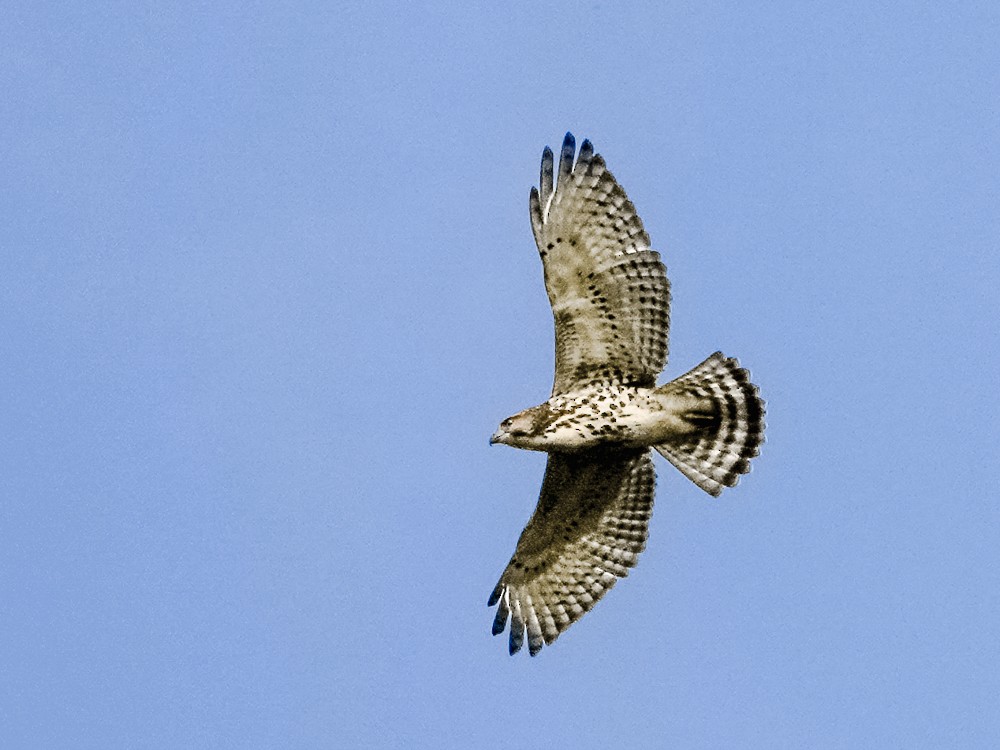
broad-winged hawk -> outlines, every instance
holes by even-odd
[[[627,195],[586,139],[577,156],[573,135],[566,134],[556,176],[552,150],[543,150],[539,188],[530,190],[530,213],[533,232],[543,264],[545,283],[554,315],[556,347],[554,387],[548,401],[504,420],[490,442],[548,452],[548,462],[537,507],[519,539],[515,552],[488,601],[498,607],[492,633],[502,633],[510,619],[509,651],[512,655],[522,647],[525,631],[532,656],[588,611],[636,562],[646,543],[656,480],[649,448],[654,448],[704,491],[717,496],[747,471],[764,438],[763,403],[745,368],[718,352],[682,376],[658,388],[655,381],[667,362],[670,291],[665,269]]]

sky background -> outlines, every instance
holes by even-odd
[[[934,3],[591,3],[15,3],[6,6],[0,36],[0,740],[2,748],[608,748],[990,748],[1000,735],[1000,401],[996,392],[1000,357],[1000,7],[994,2]],[[487,598],[536,502],[545,456],[487,444],[499,420],[549,396],[553,329],[527,213],[542,147],[559,145],[566,130],[593,141],[634,201],[674,283],[670,379],[719,349],[749,367],[768,404],[767,442],[749,477],[715,501],[657,456],[658,495],[649,546],[634,573],[539,657],[507,656],[505,639],[491,637]]]

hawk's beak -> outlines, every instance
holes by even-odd
[[[491,437],[489,441],[490,445],[496,444],[502,442],[502,438],[504,434],[502,430],[497,430]]]

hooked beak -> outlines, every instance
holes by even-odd
[[[492,445],[503,442],[502,439],[506,433],[499,429],[490,437],[489,444]]]

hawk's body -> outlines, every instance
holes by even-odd
[[[763,405],[746,371],[717,352],[690,372],[659,388],[656,379],[666,363],[669,326],[669,283],[658,253],[653,250],[634,207],[588,141],[584,141],[574,165],[575,141],[569,133],[564,140],[556,183],[552,151],[544,150],[539,190],[531,189],[531,223],[542,260],[556,327],[556,375],[550,400],[505,420],[491,441],[550,453],[538,506],[520,538],[513,557],[489,600],[499,606],[493,630],[499,634],[511,617],[510,651],[520,650],[526,629],[532,655],[586,612],[634,564],[645,545],[656,480],[649,451],[652,446],[703,489],[715,496],[746,472],[763,439]]]
[[[710,419],[711,415],[698,411],[706,406],[703,399],[689,394],[613,383],[590,383],[580,389],[552,396],[546,403],[522,413],[531,416],[534,430],[518,439],[517,447],[546,451],[575,452],[612,443],[621,447],[644,448],[662,443],[675,436],[695,431],[697,419]]]

